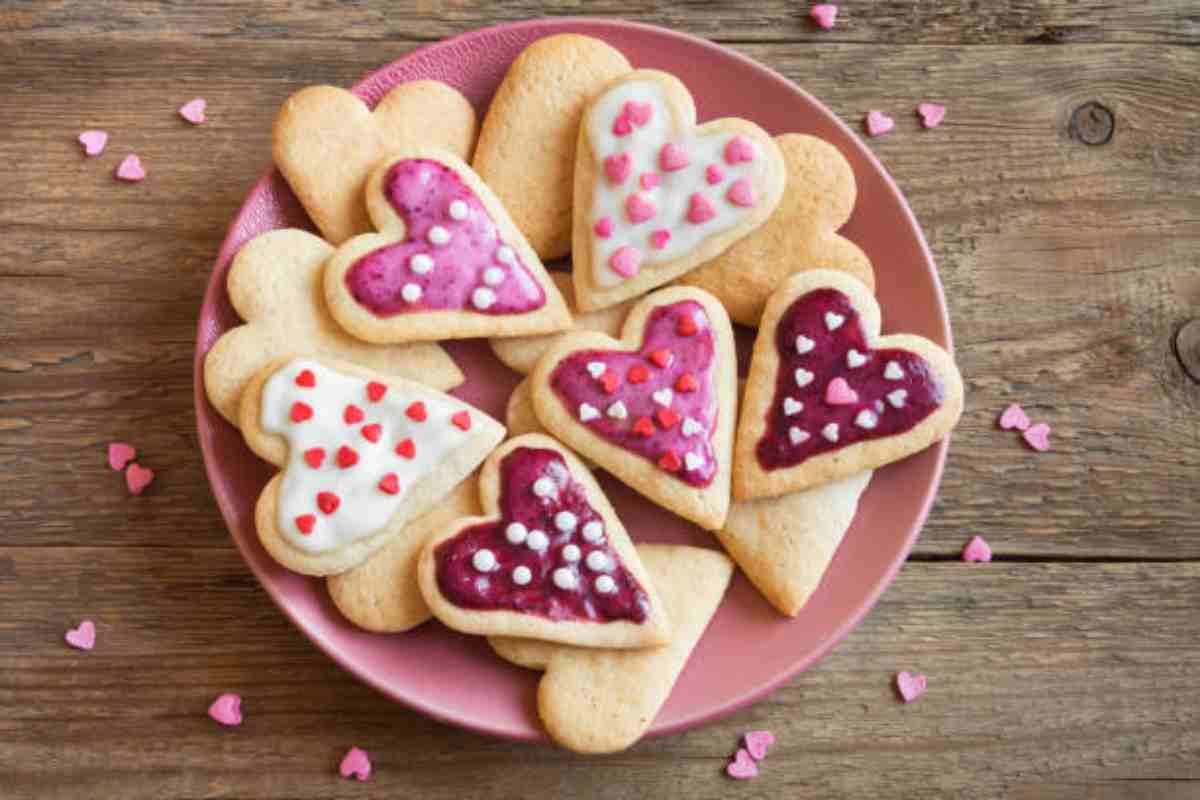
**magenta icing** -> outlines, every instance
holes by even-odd
[[[345,282],[355,300],[376,315],[385,317],[413,311],[450,309],[492,314],[523,313],[545,305],[545,292],[514,251],[509,264],[496,257],[503,243],[498,227],[476,195],[450,167],[429,159],[407,159],[396,162],[384,177],[384,196],[406,224],[407,240],[374,250],[356,261],[347,272]],[[410,267],[410,258],[421,253],[433,259],[433,268],[422,275]],[[427,241],[432,227],[439,226],[451,234],[448,243],[438,246]],[[484,309],[472,300],[477,289],[487,289],[495,299]],[[468,213],[465,219],[454,219],[448,210],[455,200],[466,204]],[[502,280],[492,285],[484,281],[484,272],[491,267],[503,271]],[[418,300],[409,301],[401,294],[406,285],[414,284],[422,290]]]
[[[715,366],[715,336],[707,315],[699,303],[689,300],[655,308],[647,318],[641,350],[632,353],[594,350],[576,352],[561,361],[552,374],[549,383],[573,419],[581,420],[580,407],[585,403],[600,412],[595,418],[582,422],[596,434],[653,462],[691,486],[708,486],[716,473],[715,452],[711,441],[718,417],[717,399],[712,385]],[[618,380],[594,377],[588,370],[589,363],[601,362]],[[679,418],[665,430],[658,414],[665,408]],[[685,392],[676,388],[683,375],[691,375],[697,387]],[[637,423],[648,418],[654,428],[648,438],[635,430]],[[672,357],[666,367],[659,366],[650,356],[664,350]],[[669,407],[654,401],[653,392],[671,391]],[[627,412],[624,418],[615,418],[607,412],[619,400]],[[635,376],[644,371],[648,375],[642,383],[630,382],[631,370]],[[689,435],[684,434],[685,419],[700,427]],[[688,452],[699,458],[699,464],[690,466],[685,462]],[[606,390],[605,380],[615,387],[611,393]]]
[[[767,470],[795,466],[810,457],[867,440],[878,439],[910,430],[939,407],[944,397],[944,388],[928,363],[915,353],[901,349],[870,349],[857,312],[845,293],[829,288],[813,290],[794,301],[777,325],[775,342],[780,361],[775,397],[766,415],[766,432],[755,448],[760,465]],[[827,401],[828,385],[840,377],[857,396],[855,402],[832,404]],[[876,425],[868,430],[855,422],[864,410],[875,415]],[[828,311],[844,317],[844,323],[830,332],[824,317]],[[837,442],[829,441],[821,432],[830,422],[838,425]],[[795,344],[800,335],[814,342],[811,350],[801,355]],[[812,381],[802,387],[796,383],[797,368],[813,373]],[[866,358],[857,367],[850,367],[846,356],[852,349]],[[884,373],[892,361],[903,372],[903,378],[889,379]],[[906,393],[898,409],[888,397],[900,389]],[[808,436],[793,444],[790,431],[794,426]],[[835,386],[834,400],[845,399]],[[802,410],[794,411],[795,403],[803,403]],[[785,403],[793,408],[794,413],[788,415]]]
[[[649,615],[649,598],[637,579],[626,569],[609,543],[607,530],[602,539],[591,541],[582,534],[586,523],[604,520],[588,502],[584,487],[573,478],[561,454],[553,450],[521,447],[506,455],[500,466],[500,521],[471,526],[435,549],[436,576],[441,593],[457,606],[474,609],[519,611],[558,620],[601,622],[620,620],[642,623]],[[529,531],[542,531],[550,538],[547,547],[539,553],[526,543],[512,544],[505,534],[509,524],[519,522]],[[552,578],[555,569],[569,567],[577,577],[577,589],[561,589]],[[482,573],[473,562],[476,553],[485,548],[495,556],[495,567]],[[561,532],[555,522],[555,516],[565,510],[575,515],[576,525],[572,532]],[[610,566],[606,571],[593,570],[586,564],[590,553],[602,551]],[[533,488],[539,478],[548,478],[554,484],[554,493],[540,497]],[[600,575],[610,576],[615,588],[607,594],[596,590],[595,583]],[[531,580],[524,586],[513,580],[514,569],[523,566],[530,570]],[[572,544],[581,551],[574,563],[564,558],[563,550]]]

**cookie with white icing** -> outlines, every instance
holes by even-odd
[[[734,497],[739,500],[782,495],[864,472],[916,453],[943,437],[957,423],[963,408],[963,381],[950,354],[929,340],[909,334],[880,335],[881,315],[878,303],[865,285],[844,272],[818,270],[794,275],[769,299],[754,347],[735,447]]]
[[[672,287],[649,294],[630,310],[620,341],[596,332],[576,332],[564,335],[543,356],[529,379],[535,414],[546,429],[581,454],[656,503],[710,530],[721,527],[729,506],[733,435],[736,417],[736,362],[731,324],[720,302],[704,291],[689,287]]]
[[[455,398],[416,383],[393,378],[343,362],[302,356],[285,356],[265,366],[248,384],[241,399],[240,426],[247,444],[258,456],[282,469],[261,492],[254,514],[259,538],[269,554],[287,568],[308,575],[333,575],[355,568],[405,530],[408,523],[427,513],[475,468],[505,435],[503,426],[479,410]]]
[[[695,103],[685,86],[674,75],[654,70],[636,70],[614,81],[590,103],[581,122],[576,152],[572,259],[577,306],[586,312],[638,296],[691,270],[717,256],[766,221],[780,202],[787,176],[783,158],[775,141],[754,123],[738,118],[715,119],[697,127]]]
[[[368,211],[378,233],[359,235],[342,244],[328,260],[324,277],[325,298],[336,322],[357,338],[378,343],[494,336],[517,336],[548,333],[568,328],[572,321],[563,299],[539,259],[493,193],[461,159],[446,151],[424,146],[408,146],[395,150],[372,171],[365,190]]]
[[[545,435],[531,434],[504,442],[486,461],[479,482],[484,516],[461,519],[430,539],[422,552],[418,570],[421,591],[434,615],[449,627],[466,633],[541,639],[587,647],[639,648],[665,644],[669,638],[669,622],[655,589],[616,513],[589,471],[568,449]]]

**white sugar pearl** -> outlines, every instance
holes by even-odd
[[[889,380],[901,380],[905,375],[904,371],[896,361],[889,361],[885,368],[884,377]]]
[[[797,368],[795,371],[794,376],[797,386],[802,388],[810,384],[814,378],[814,373],[802,368]]]
[[[883,401],[877,399],[874,403],[875,410],[878,414],[882,414],[885,410],[885,406]]]
[[[789,429],[789,440],[793,445],[797,445],[807,441],[810,437],[809,433],[795,426],[794,426]]]
[[[472,563],[476,570],[483,572],[488,572],[492,570],[496,567],[497,561],[493,552],[488,549],[480,549],[473,554]]]
[[[532,571],[526,566],[522,565],[515,568],[512,573],[512,578],[514,583],[521,586],[529,584],[532,579]]]
[[[409,303],[414,303],[420,300],[422,294],[422,290],[420,286],[414,283],[409,283],[402,286],[401,295],[403,300]]]
[[[605,552],[599,550],[593,550],[588,555],[585,562],[588,568],[593,571],[600,572],[604,572],[610,570],[610,560]]]
[[[444,227],[435,225],[428,230],[427,237],[428,241],[435,246],[441,246],[447,244],[450,239],[450,232]]]
[[[684,436],[691,436],[702,432],[703,428],[697,421],[689,417],[684,419],[681,427],[681,431]]]
[[[845,321],[845,316],[831,312],[825,312],[824,319],[827,328],[830,332],[839,328]]]
[[[700,469],[703,465],[704,461],[701,456],[693,452],[689,452],[685,454],[685,467],[687,471],[695,471]]]
[[[553,480],[547,477],[540,477],[534,483],[532,489],[535,495],[543,498],[552,496],[555,491],[555,485]]]
[[[499,285],[505,280],[505,273],[500,267],[488,267],[484,272],[482,277],[485,284],[494,287]]]
[[[496,260],[503,264],[514,265],[516,261],[515,253],[510,246],[503,245],[496,249],[495,256]]]
[[[434,268],[434,260],[427,254],[423,253],[413,254],[409,261],[409,267],[415,274],[427,274]]]
[[[508,525],[506,529],[506,537],[509,542],[513,544],[520,544],[526,540],[528,533],[526,526],[519,522],[513,522]]]
[[[578,584],[578,579],[575,573],[571,569],[564,567],[560,567],[554,570],[552,577],[555,586],[563,590],[573,590],[577,588]]]
[[[581,422],[587,422],[597,418],[600,416],[600,412],[593,406],[585,402],[580,404],[579,409],[579,417]]]
[[[606,412],[609,417],[615,419],[626,419],[628,415],[628,411],[622,401],[616,401],[609,406]]]
[[[601,522],[597,520],[591,520],[583,526],[582,533],[583,538],[590,542],[598,542],[603,540],[604,530]]]
[[[785,397],[783,404],[783,411],[786,416],[791,416],[796,414],[803,410],[804,404],[790,397]]]
[[[542,552],[547,548],[549,541],[548,537],[543,531],[535,529],[529,532],[526,541],[526,545],[532,550],[536,552]]]
[[[805,335],[800,335],[796,337],[795,346],[797,353],[802,355],[811,352],[815,346],[815,341]]]
[[[578,562],[582,555],[580,548],[573,544],[568,544],[562,549],[561,554],[564,561],[571,563]]]
[[[823,427],[821,432],[823,437],[830,442],[834,443],[838,441],[839,433],[839,429],[837,423],[830,423]]]
[[[587,371],[593,378],[598,379],[607,371],[607,366],[602,362],[595,361],[587,363],[586,367]]]
[[[469,214],[469,208],[466,202],[462,200],[453,200],[448,207],[448,212],[450,217],[456,220],[463,220],[467,218]]]
[[[616,584],[613,578],[608,575],[602,575],[597,577],[594,584],[596,591],[602,594],[610,594],[616,592]]]
[[[854,349],[847,350],[846,358],[847,366],[850,368],[856,368],[861,366],[866,363],[867,357]]]
[[[669,407],[673,399],[673,391],[669,388],[664,388],[653,392],[652,397],[654,402],[665,407]]]
[[[485,287],[481,287],[474,290],[472,294],[472,303],[478,309],[485,310],[493,305],[496,300],[496,295],[494,291]]]
[[[907,391],[904,389],[899,389],[891,392],[886,395],[888,401],[893,407],[898,409],[904,407],[907,397]]]
[[[554,515],[554,522],[557,529],[564,533],[572,533],[576,529],[577,523],[577,518],[575,514],[569,511],[563,510]]]
[[[863,409],[855,416],[855,424],[860,427],[868,430],[876,428],[878,419],[875,413],[868,409]]]

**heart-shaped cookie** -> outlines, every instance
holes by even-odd
[[[650,294],[631,309],[619,341],[593,331],[566,334],[542,356],[529,381],[536,415],[546,429],[578,452],[658,504],[712,531],[722,525],[729,507],[732,440],[736,414],[736,364],[731,325],[721,304],[708,293],[689,287],[673,287]]]
[[[269,362],[300,347],[315,355],[352,363],[392,376],[417,381],[443,391],[462,384],[463,373],[439,345],[426,342],[384,346],[365,343],[346,334],[327,313],[320,274],[334,248],[313,234],[292,228],[267,232],[246,243],[238,252],[229,271],[227,286],[231,303],[246,323],[223,334],[205,356],[204,375],[205,389],[211,403],[224,418],[237,425],[240,395],[249,379]]]
[[[379,342],[538,334],[565,329],[572,321],[566,305],[544,267],[493,193],[461,159],[446,151],[421,146],[396,150],[370,174],[365,192],[370,216],[380,233],[359,235],[341,245],[327,262],[324,277],[325,296],[331,313],[341,326],[360,339]]]
[[[241,400],[240,427],[249,446],[259,456],[282,469],[259,495],[255,517],[260,542],[275,559],[293,571],[314,575],[338,574],[356,567],[402,532],[409,522],[427,513],[475,468],[504,435],[504,427],[476,408],[422,385],[393,378],[349,364],[308,357],[286,356],[267,365],[248,384]]]
[[[469,158],[474,144],[477,126],[473,107],[459,92],[439,81],[426,80],[403,83],[376,100],[373,110],[353,93],[331,86],[309,86],[292,95],[281,107],[273,127],[273,160],[324,237],[336,244],[370,229],[362,188],[372,168],[390,151],[406,143],[416,141],[448,150],[463,158]]]
[[[787,178],[783,158],[775,142],[756,124],[736,118],[717,119],[697,127],[695,103],[685,86],[671,74],[652,70],[636,70],[612,82],[589,106],[581,123],[576,154],[572,260],[577,304],[585,312],[640,295],[712,259],[767,220],[779,202]]]
[[[769,299],[755,344],[738,431],[735,456],[734,495],[738,500],[781,495],[860,473],[916,453],[944,436],[957,423],[963,408],[963,384],[954,360],[944,349],[926,339],[908,334],[880,336],[881,310],[867,286],[846,273],[820,270],[795,274]]]
[[[558,744],[578,752],[603,753],[625,749],[635,743],[652,724],[724,596],[734,570],[731,561],[717,551],[688,546],[644,544],[636,548],[661,597],[670,620],[671,643],[663,647],[635,650],[604,650],[573,647],[526,639],[494,637],[488,641],[499,657],[523,667],[545,671],[538,690],[538,711],[547,731]]]
[[[418,573],[421,591],[434,615],[450,628],[473,634],[526,637],[590,647],[637,648],[665,644],[669,637],[667,616],[650,579],[615,512],[590,473],[570,451],[549,437],[533,433],[507,441],[488,458],[480,477],[481,502],[486,516],[461,519],[428,541],[421,555]]]
[[[682,277],[679,282],[704,288],[722,301],[733,321],[756,328],[770,294],[792,273],[814,269],[831,269],[847,272],[874,290],[874,273],[869,260],[859,247],[836,232],[849,218],[856,202],[856,183],[851,165],[835,146],[815,137],[799,134],[786,134],[775,138],[786,165],[787,184],[780,204],[765,223],[717,257]]]

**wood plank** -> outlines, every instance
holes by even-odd
[[[734,792],[753,797],[1189,797],[1200,779],[1200,693],[1191,666],[1200,656],[1200,618],[1195,613],[1200,564],[909,564],[866,621],[822,663],[768,699],[727,719],[683,735],[643,742],[624,755],[588,759],[537,746],[504,742],[446,727],[386,702],[348,677],[302,638],[254,585],[234,550],[119,548],[0,549],[0,607],[21,612],[0,614],[0,781],[7,797],[203,797],[320,798],[371,795],[435,798],[527,796],[531,786],[554,795],[612,798],[723,798]],[[742,730],[766,727],[780,739],[755,783],[735,786],[720,773]],[[377,771],[367,788],[340,781],[332,770],[351,743],[370,749]],[[245,695],[245,725],[222,731],[203,714],[210,698],[229,689]],[[61,632],[86,612],[100,627],[97,650],[83,655],[62,647]],[[930,692],[911,706],[899,704],[888,681],[897,668],[928,674]]]

